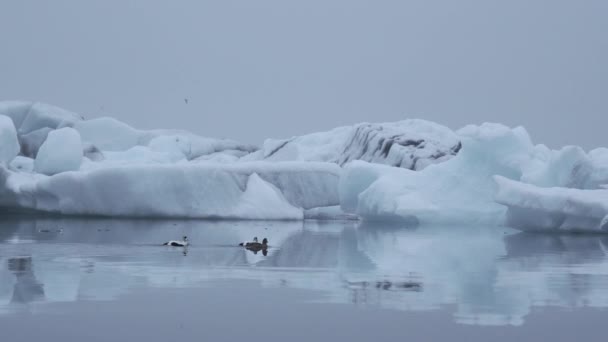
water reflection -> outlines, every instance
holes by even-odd
[[[286,287],[322,291],[321,301],[413,311],[453,308],[454,319],[460,323],[491,325],[522,324],[533,307],[557,306],[574,309],[585,306],[608,308],[608,262],[606,256],[608,237],[602,236],[524,234],[493,227],[420,227],[416,229],[367,223],[337,222],[151,221],[140,220],[50,219],[29,220],[14,218],[0,221],[0,280],[0,314],[25,306],[33,308],[49,302],[66,302],[82,300],[112,300],[146,287],[168,288],[205,286],[211,279],[253,279],[268,287]],[[272,242],[266,251],[255,253],[237,245],[252,236],[265,236]],[[188,248],[163,247],[159,243],[186,235],[192,243]]]
[[[44,290],[42,285],[37,280],[32,267],[32,257],[17,257],[8,259],[8,270],[12,272],[15,276],[16,280],[14,285],[13,294],[11,299],[11,303],[19,303],[24,304],[39,300],[44,300]]]

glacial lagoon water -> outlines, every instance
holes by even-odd
[[[0,333],[10,341],[60,340],[89,341],[165,341],[169,339],[228,341],[244,339],[301,341],[346,339],[354,341],[410,339],[415,340],[510,341],[565,340],[603,341],[606,337],[602,327],[608,318],[608,236],[590,235],[525,234],[502,227],[409,227],[351,221],[266,222],[262,221],[179,221],[64,218],[35,218],[12,216],[0,219]],[[236,244],[256,237],[269,239],[270,247],[266,256],[239,248]],[[160,246],[161,242],[187,235],[192,244],[187,249]]]

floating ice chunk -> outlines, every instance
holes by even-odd
[[[33,172],[34,168],[34,160],[31,158],[26,157],[22,156],[18,156],[14,158],[10,164],[9,169],[13,171],[20,172]]]
[[[74,171],[79,169],[82,161],[83,154],[83,150],[80,136],[77,131],[68,127],[66,127],[50,132],[46,140],[40,148],[36,157],[34,167],[36,172],[48,175],[52,175],[63,172],[70,171]]]
[[[504,177],[497,176],[493,177],[499,188],[495,197],[497,202],[508,207],[505,224],[511,227],[523,230],[590,231],[608,231],[605,222],[608,211],[608,190],[603,189],[589,190],[556,187],[544,188],[508,179]]]
[[[494,202],[495,185],[491,177],[496,174],[519,180],[522,166],[529,162],[533,147],[527,134],[523,128],[510,129],[505,126],[497,124],[484,124],[480,126],[468,126],[459,131],[463,145],[462,150],[453,158],[443,163],[432,165],[421,171],[414,172],[409,170],[370,165],[361,162],[348,165],[340,182],[340,195],[342,208],[346,211],[353,212],[366,219],[381,220],[404,220],[408,222],[495,223],[501,223],[504,217],[505,208]]]
[[[294,210],[286,210],[289,206],[298,208],[298,218],[302,218],[302,209],[338,204],[337,186],[340,169],[338,165],[327,163],[299,163],[295,162],[275,163],[262,162],[227,164],[211,163],[156,165],[151,164],[107,166],[99,168],[92,166],[112,162],[107,160],[100,163],[87,162],[85,171],[63,173],[48,177],[43,176],[33,177],[5,171],[1,175],[5,180],[0,182],[0,202],[7,206],[68,214],[149,217],[234,218],[263,218],[278,219],[295,218]],[[273,202],[257,214],[249,212],[253,204],[247,206],[242,203],[252,203],[256,200]],[[276,204],[280,198],[286,198],[285,203],[280,206]],[[264,197],[254,198],[257,191]],[[148,149],[141,145],[132,149]],[[281,195],[272,195],[277,188]]]
[[[249,176],[245,190],[232,214],[235,217],[246,219],[303,219],[303,212],[301,208],[297,208],[291,205],[277,188],[261,179],[255,172]]]
[[[8,116],[0,115],[0,165],[6,165],[12,161],[18,154],[20,150],[20,147],[16,132],[16,130],[12,120]]]

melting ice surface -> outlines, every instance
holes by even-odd
[[[313,294],[305,300],[314,306],[326,303],[353,305],[364,309],[395,310],[402,312],[447,312],[453,321],[463,325],[521,326],[531,312],[556,307],[575,310],[588,307],[602,309],[608,307],[608,237],[601,235],[546,235],[523,233],[496,227],[447,227],[433,226],[412,228],[345,221],[322,222],[318,221],[166,221],[99,219],[26,219],[17,217],[0,220],[0,318],[26,312],[37,314],[47,313],[54,304],[100,301],[113,303],[153,289],[161,290],[203,288],[213,286],[214,281],[252,281],[262,288],[278,290],[284,288],[302,290]],[[254,236],[268,238],[271,246],[266,256],[237,247],[238,242],[249,240]],[[163,247],[161,242],[187,235],[192,244],[188,249]]]

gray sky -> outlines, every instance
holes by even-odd
[[[408,118],[423,118],[457,128],[465,124],[489,121],[526,126],[534,140],[554,147],[576,143],[587,148],[608,145],[608,0],[415,1],[343,0],[300,1],[272,0],[171,1],[133,0],[92,1],[72,0],[0,0],[0,99],[28,99],[48,102],[92,117],[110,115],[141,128],[183,128],[208,136],[233,138],[258,144],[266,137],[286,137],[364,121],[392,121]]]

